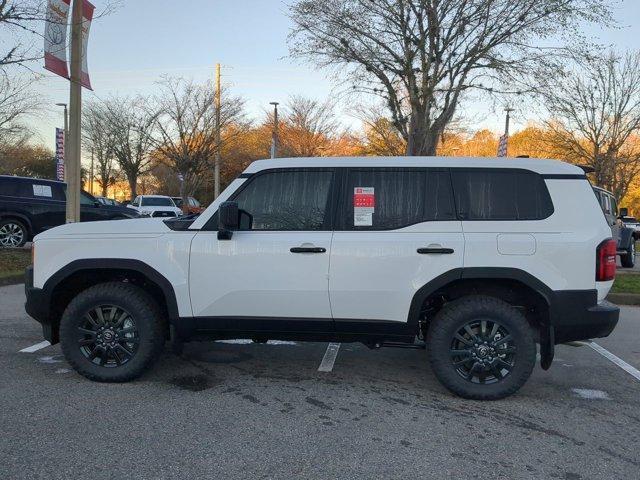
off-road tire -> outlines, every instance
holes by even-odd
[[[78,294],[69,304],[65,310],[60,323],[60,341],[63,354],[71,366],[80,374],[92,380],[102,382],[125,382],[139,377],[157,358],[162,351],[166,333],[166,320],[154,299],[141,288],[129,283],[117,282],[97,284]],[[122,365],[109,368],[92,363],[80,350],[77,330],[87,312],[100,305],[115,305],[127,311],[135,322],[139,336],[139,344],[132,358]]]
[[[449,390],[460,397],[477,400],[496,400],[504,398],[518,391],[531,375],[536,359],[536,345],[532,329],[524,316],[518,310],[502,300],[492,297],[476,295],[463,297],[445,305],[430,323],[427,336],[427,347],[429,360],[433,371],[440,382]],[[516,351],[513,369],[503,378],[494,384],[477,384],[465,379],[456,370],[451,359],[450,348],[456,332],[469,322],[481,318],[492,319],[507,328],[513,339]]]
[[[633,268],[635,265],[635,239],[632,237],[630,245],[626,250],[626,254],[620,256],[621,264],[623,268]]]

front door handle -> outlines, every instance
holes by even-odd
[[[326,252],[326,248],[322,247],[294,247],[290,248],[290,253],[324,253]]]
[[[454,253],[454,249],[450,248],[438,247],[429,247],[427,248],[418,248],[417,251],[418,254],[452,254]]]

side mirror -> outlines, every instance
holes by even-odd
[[[238,230],[239,224],[239,213],[238,204],[235,202],[222,202],[218,211],[219,218],[218,225],[218,240],[231,240],[234,231]]]
[[[619,213],[619,217],[624,217],[628,216],[628,208],[623,208],[625,207],[621,208],[620,207]]]
[[[100,207],[101,205],[99,201],[98,200],[94,200],[94,207]]]

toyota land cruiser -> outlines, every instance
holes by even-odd
[[[452,392],[471,399],[500,399],[515,392],[528,380],[536,361],[536,343],[540,345],[541,367],[550,368],[557,343],[608,336],[618,322],[619,308],[604,301],[615,276],[616,244],[589,182],[580,168],[551,160],[404,157],[400,158],[307,158],[254,161],[198,218],[144,219],[64,225],[47,231],[34,238],[34,263],[26,273],[27,312],[42,324],[45,339],[60,343],[67,360],[80,374],[97,381],[128,381],[138,376],[154,361],[168,339],[177,350],[187,340],[233,338],[361,342],[371,347],[424,342],[434,375]]]

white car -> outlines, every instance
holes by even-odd
[[[552,160],[408,157],[392,158],[303,158],[254,161],[198,218],[66,224],[34,237],[34,265],[27,270],[26,311],[43,325],[44,337],[52,343],[60,341],[65,358],[82,375],[98,381],[128,381],[140,375],[157,357],[168,338],[176,351],[189,338],[361,342],[371,347],[425,345],[434,375],[452,392],[469,399],[499,399],[514,393],[526,382],[534,367],[538,342],[542,368],[550,368],[555,344],[609,335],[618,322],[619,308],[605,301],[616,272],[616,243],[588,180],[578,167]]]
[[[138,195],[128,207],[137,210],[141,216],[166,218],[179,216],[183,214],[181,209],[177,207],[171,197],[159,195]]]

